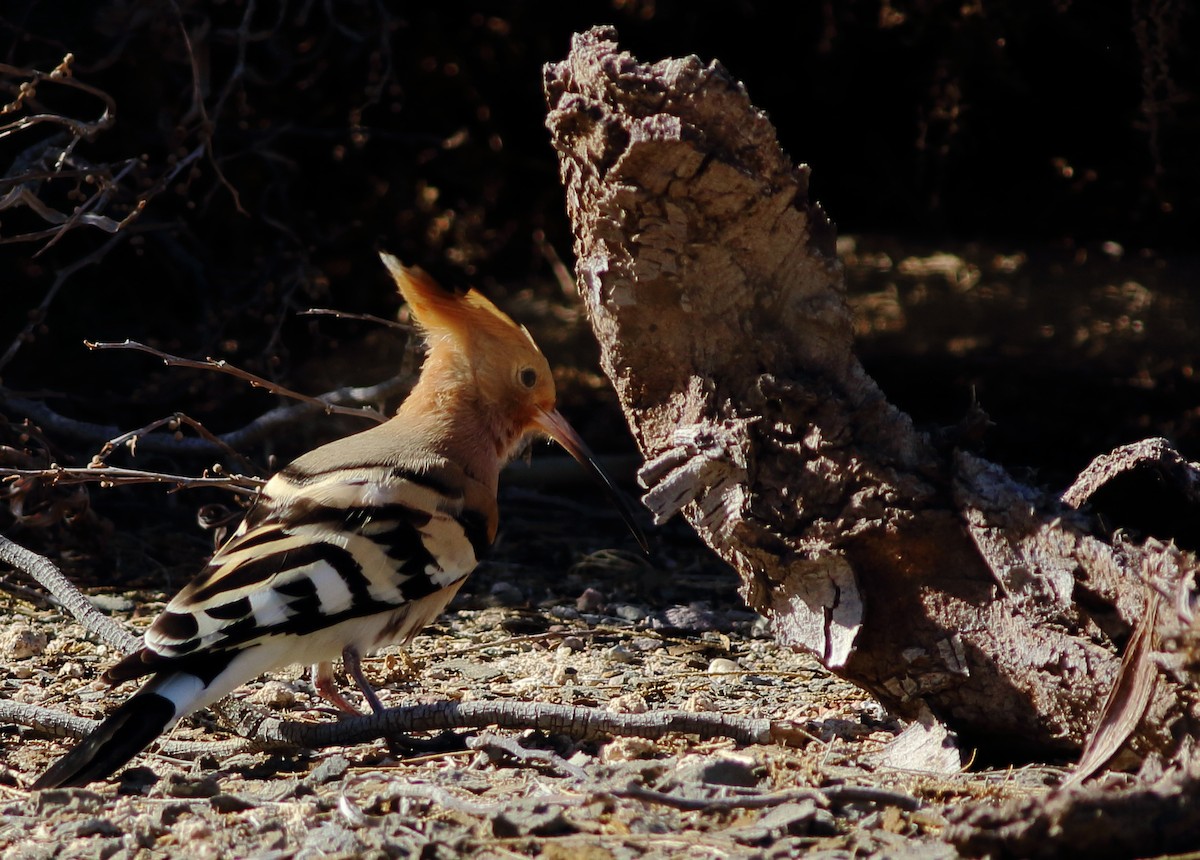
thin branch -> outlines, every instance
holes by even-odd
[[[910,795],[869,786],[839,785],[819,789],[805,788],[767,794],[756,793],[710,798],[681,796],[649,789],[634,782],[624,788],[606,792],[616,797],[636,799],[686,811],[716,812],[737,809],[762,809],[807,800],[814,802],[818,807],[827,808],[831,803],[842,805],[859,802],[893,806],[910,811],[920,809],[921,802]]]
[[[241,428],[215,437],[219,445],[203,439],[149,436],[139,441],[138,447],[148,452],[177,455],[209,456],[227,447],[237,449],[246,447],[278,430],[290,427],[295,421],[318,412],[325,412],[327,404],[382,402],[404,391],[411,385],[411,378],[406,374],[366,387],[347,386],[319,395],[319,405],[304,403],[278,407],[265,413]],[[33,421],[45,430],[81,441],[100,444],[121,434],[122,430],[116,426],[95,424],[63,416],[40,401],[14,396],[0,388],[3,406]],[[362,411],[351,411],[356,416]]]
[[[498,760],[507,757],[524,766],[528,766],[533,763],[560,771],[568,776],[576,778],[586,778],[587,771],[569,762],[551,750],[529,749],[522,746],[516,738],[503,737],[489,732],[467,740],[467,746],[472,750],[484,752],[491,760]]]
[[[151,483],[175,485],[177,489],[189,489],[201,487],[219,487],[239,494],[252,495],[266,482],[261,479],[238,474],[197,477],[115,467],[85,468],[53,466],[43,469],[23,469],[0,467],[0,478],[37,478],[59,485],[70,485],[97,482],[104,488],[122,485]]]
[[[227,444],[196,420],[181,412],[177,412],[170,416],[159,419],[135,430],[125,432],[106,441],[89,466],[93,468],[103,465],[105,460],[117,447],[127,445],[133,454],[142,437],[163,426],[175,431],[181,423],[191,427],[202,439],[211,443],[230,457],[240,462],[245,469],[256,475],[261,474],[264,470],[248,458]]]
[[[496,727],[517,730],[534,729],[584,739],[623,736],[656,740],[673,733],[693,735],[703,738],[730,738],[740,743],[753,744],[782,742],[791,736],[788,726],[767,720],[705,712],[659,711],[637,714],[621,714],[590,707],[506,700],[479,702],[445,702],[391,708],[376,714],[351,718],[335,723],[298,723],[267,717],[255,725],[245,726],[256,740],[269,743],[284,743],[312,748],[353,745],[397,734],[451,729]]]
[[[299,312],[296,315],[327,315],[339,319],[346,319],[370,322],[399,330],[408,333],[416,332],[416,326],[364,313],[355,313],[332,309],[320,308],[310,308]]]
[[[99,725],[99,721],[73,715],[36,705],[0,699],[0,724],[13,724],[28,727],[54,737],[75,738],[85,737]],[[157,751],[168,756],[212,755],[222,757],[261,748],[252,741],[239,738],[226,741],[197,743],[193,741],[160,740]]]
[[[84,341],[85,345],[92,350],[127,349],[144,352],[160,359],[168,366],[217,371],[248,382],[252,387],[261,388],[273,394],[291,398],[320,408],[328,414],[337,414],[368,418],[381,423],[387,418],[372,407],[362,407],[355,409],[339,406],[317,397],[296,392],[218,359],[192,360],[168,354],[147,345],[128,339],[120,343]]]
[[[104,91],[86,84],[72,77],[70,68],[75,56],[69,52],[54,70],[48,72],[19,68],[0,62],[0,75],[28,78],[19,89],[16,100],[0,108],[0,116],[16,112],[35,96],[38,83],[49,82],[78,90],[99,99],[104,104],[104,110],[96,120],[89,122],[77,120],[55,114],[40,114],[28,116],[0,127],[0,139],[38,124],[49,123],[61,125],[76,136],[90,141],[115,123],[115,101]]]
[[[29,575],[51,594],[88,630],[123,653],[128,653],[138,646],[140,638],[128,632],[118,623],[98,610],[61,572],[50,560],[19,545],[0,534],[0,560]]]

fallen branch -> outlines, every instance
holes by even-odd
[[[636,799],[686,811],[717,812],[738,809],[761,809],[808,800],[825,809],[831,804],[868,803],[891,806],[914,812],[923,805],[918,799],[909,795],[871,786],[837,785],[820,788],[807,788],[764,794],[758,792],[719,797],[688,797],[649,789],[634,782],[623,788],[607,792],[615,797]]]
[[[727,738],[746,744],[784,743],[793,738],[794,727],[789,723],[721,714],[674,711],[656,711],[639,714],[622,714],[591,707],[505,700],[482,702],[445,702],[390,708],[377,714],[350,718],[334,723],[297,723],[268,716],[246,733],[261,742],[318,748],[359,744],[396,734],[466,728],[496,727],[513,730],[537,730],[566,735],[576,739],[595,739],[607,737],[637,737],[656,740],[673,733],[697,736],[702,739]]]
[[[58,600],[87,630],[124,653],[129,653],[140,644],[140,638],[132,634],[111,618],[100,612],[61,572],[50,560],[19,545],[0,534],[0,560],[29,575]]]
[[[138,447],[147,452],[180,456],[210,456],[227,448],[238,449],[246,447],[276,431],[290,428],[295,421],[318,412],[327,412],[327,406],[348,403],[378,403],[403,392],[411,385],[412,379],[406,375],[397,376],[371,386],[345,386],[311,398],[319,403],[306,402],[272,409],[239,429],[215,436],[215,442],[204,439],[149,436],[139,441]],[[124,432],[118,427],[77,420],[62,415],[40,401],[12,395],[0,388],[4,407],[35,422],[46,431],[80,441],[103,444]],[[352,415],[366,415],[365,410],[349,410]]]

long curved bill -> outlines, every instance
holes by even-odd
[[[540,410],[534,420],[538,427],[561,446],[575,459],[585,467],[599,483],[603,485],[626,525],[637,541],[643,552],[649,553],[647,540],[624,497],[607,474],[602,470],[584,441],[557,410]]]

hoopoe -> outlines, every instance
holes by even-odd
[[[83,785],[114,773],[179,719],[218,700],[266,671],[291,664],[312,663],[316,689],[340,708],[358,713],[333,686],[333,660],[339,657],[374,711],[384,707],[362,673],[359,657],[386,645],[407,642],[440,614],[491,545],[498,529],[497,488],[500,469],[533,433],[549,435],[604,482],[643,548],[646,544],[629,511],[576,432],[556,409],[556,390],[548,363],[527,332],[474,289],[459,295],[444,290],[424,274],[383,253],[382,257],[430,346],[418,381],[393,418],[371,429],[325,445],[303,455],[272,477],[239,527],[194,580],[180,591],[147,629],[142,647],[110,668],[102,678],[112,684],[149,675],[149,681],[34,783],[33,788]]]

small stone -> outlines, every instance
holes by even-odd
[[[574,667],[565,665],[559,665],[556,669],[551,678],[553,684],[564,685],[575,682],[578,677],[578,671]]]
[[[344,755],[336,754],[321,761],[312,771],[307,780],[310,784],[323,784],[341,778],[349,768],[349,761]]]
[[[60,668],[57,674],[58,678],[63,679],[75,679],[83,677],[84,672],[80,663],[70,661],[63,664]]]
[[[637,659],[636,655],[631,651],[622,645],[618,644],[606,649],[603,653],[603,658],[608,662],[612,663],[625,664],[633,662]]]
[[[705,693],[697,692],[689,696],[682,706],[683,711],[698,713],[709,712],[715,710],[715,704],[712,698]]]
[[[258,689],[253,692],[248,698],[251,703],[276,708],[282,708],[289,707],[295,704],[296,696],[294,689],[289,685],[279,681],[267,681]]]
[[[606,601],[604,595],[594,588],[589,587],[580,594],[576,601],[576,607],[579,612],[594,613],[599,611]]]
[[[653,757],[658,751],[654,742],[648,739],[632,737],[621,737],[613,740],[602,748],[600,757],[603,762],[631,761]]]
[[[560,648],[568,648],[575,652],[581,652],[585,650],[585,643],[579,636],[567,636],[562,639]]]
[[[773,639],[773,631],[771,623],[769,619],[763,616],[757,616],[751,625],[750,636],[755,639]]]
[[[577,620],[580,616],[579,610],[574,607],[562,605],[556,605],[549,608],[549,614],[553,617],[562,620]]]
[[[48,639],[45,633],[34,629],[31,625],[23,622],[18,622],[7,625],[0,634],[0,653],[8,659],[25,659],[40,655],[45,651]]]
[[[619,604],[614,608],[614,613],[617,617],[627,621],[636,623],[644,620],[647,616],[646,610],[642,607],[630,604]]]
[[[135,608],[134,602],[129,598],[123,595],[101,594],[88,595],[91,603],[104,612],[109,614],[116,613],[131,613]]]
[[[607,708],[611,713],[640,714],[649,712],[648,701],[641,695],[637,693],[627,693],[615,697],[608,702]]]
[[[710,674],[725,674],[741,672],[741,668],[735,661],[725,658],[715,658],[709,663],[706,671]]]

